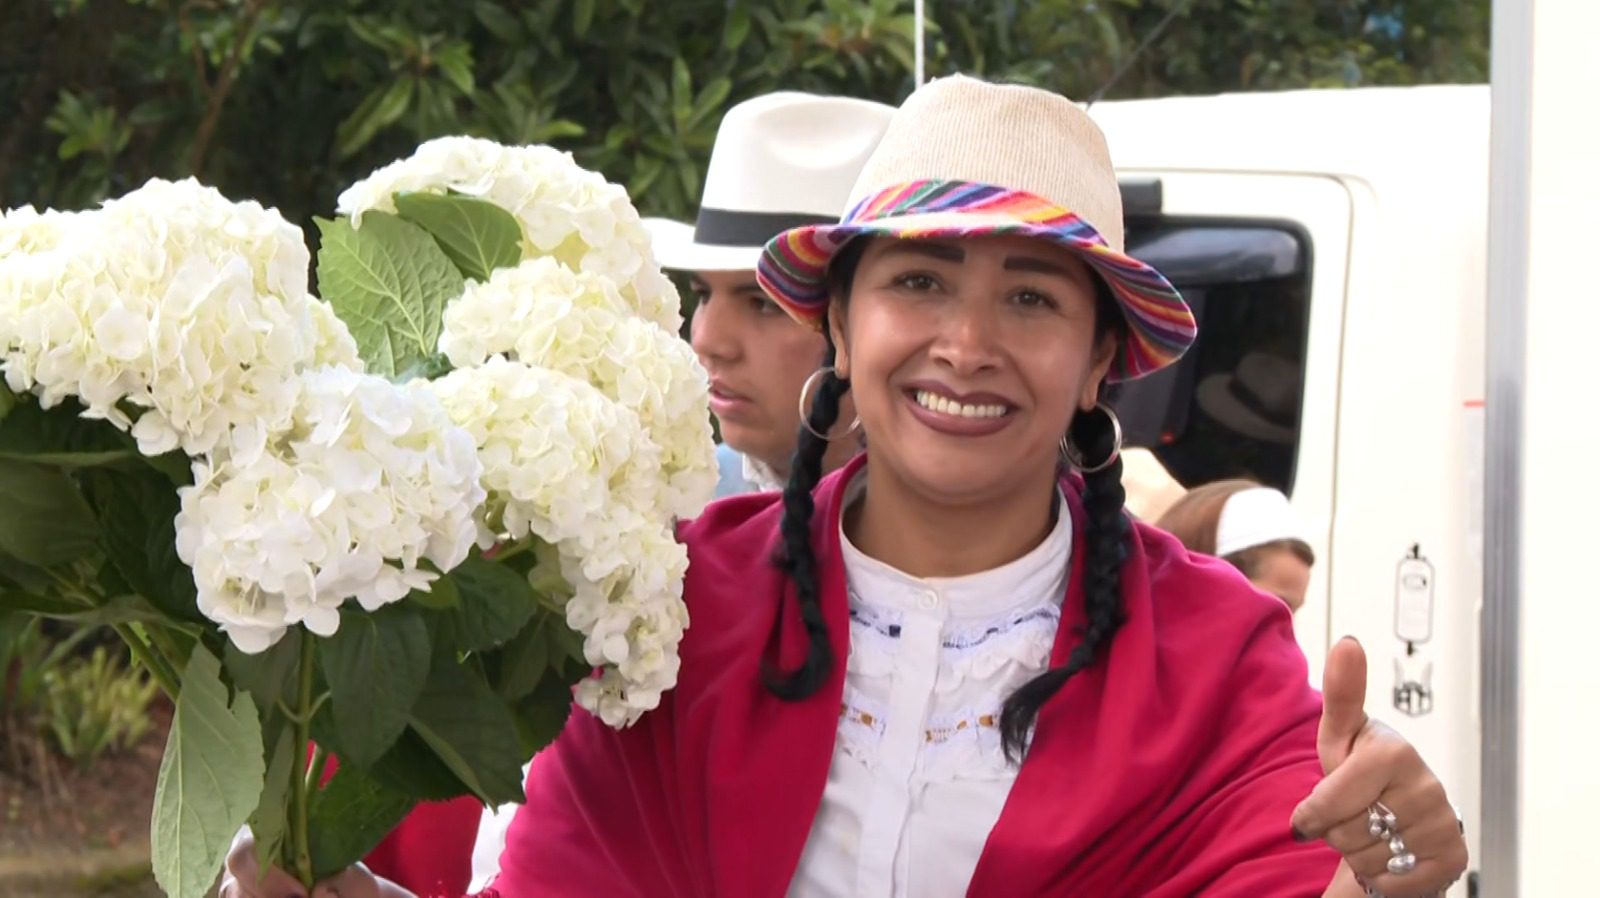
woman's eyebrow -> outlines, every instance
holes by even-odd
[[[1002,268],[1008,271],[1026,272],[1058,276],[1069,279],[1075,279],[1072,269],[1064,265],[1036,257],[1026,256],[1007,257]]]

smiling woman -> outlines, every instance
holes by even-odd
[[[529,774],[529,804],[512,826],[503,860],[500,894],[918,895],[1299,896],[1362,894],[1353,873],[1390,895],[1427,895],[1460,874],[1466,859],[1453,812],[1414,749],[1364,716],[1360,649],[1345,644],[1331,657],[1324,714],[1281,606],[1217,565],[1193,561],[1173,538],[1129,521],[1122,508],[1117,422],[1099,401],[1104,383],[1140,377],[1175,360],[1195,337],[1188,307],[1159,273],[1122,253],[1120,195],[1101,135],[1073,103],[1041,91],[953,78],[932,82],[905,102],[862,174],[842,223],[794,227],[770,242],[757,270],[762,287],[787,313],[825,336],[825,358],[781,502],[767,496],[719,502],[681,534],[692,554],[686,593],[694,617],[677,691],[633,729],[616,735],[576,718]],[[824,459],[848,394],[869,451],[824,479]],[[1368,809],[1381,799],[1405,838],[1382,842],[1369,831]]]
[[[842,297],[830,321],[838,378],[850,381],[857,408],[874,440],[873,469],[886,479],[863,514],[906,513],[905,502],[986,510],[962,516],[961,528],[932,527],[935,537],[963,550],[929,552],[951,567],[975,565],[981,570],[1016,557],[1016,547],[1037,533],[1048,512],[1042,504],[1036,516],[1016,516],[1015,498],[1028,493],[1048,504],[1057,470],[1061,437],[1075,410],[1091,410],[1117,347],[1113,332],[1123,319],[1108,296],[1103,315],[1099,312],[1105,284],[1068,250],[1024,237],[995,236],[968,240],[877,240],[863,251],[848,302]],[[1034,533],[1014,534],[1017,518],[1031,517]]]

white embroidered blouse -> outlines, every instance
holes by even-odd
[[[1039,546],[1020,559],[987,572],[955,578],[919,579],[868,557],[841,536],[850,597],[850,647],[840,729],[823,799],[789,894],[795,898],[940,898],[964,895],[990,831],[998,819],[1017,772],[1002,754],[998,725],[1002,702],[1017,688],[1046,669],[1059,621],[1071,547],[1071,522],[1064,502],[1055,528]],[[846,504],[858,498],[865,479],[853,484]]]
[[[840,727],[824,796],[789,893],[792,898],[943,898],[963,895],[1017,773],[1004,759],[997,726],[1002,702],[1018,687],[1045,670],[1058,626],[1071,548],[1071,518],[1063,501],[1056,526],[1041,544],[1022,558],[994,570],[957,578],[918,579],[864,555],[840,531],[850,598],[850,648]],[[474,855],[473,889],[481,889],[493,880],[515,805],[485,812]],[[846,505],[858,500],[865,485],[864,476],[851,485]]]

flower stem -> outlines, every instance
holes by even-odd
[[[525,539],[509,544],[500,544],[484,554],[485,559],[501,563],[533,550],[535,546],[534,541],[530,539]]]
[[[310,853],[309,808],[310,791],[317,786],[308,777],[291,778],[292,817],[291,825],[293,839],[290,868],[298,880],[309,890],[314,884],[314,875]],[[295,759],[306,759],[310,740],[314,681],[315,643],[309,633],[302,633],[297,704],[298,717],[294,721]]]
[[[160,685],[169,698],[176,702],[180,691],[180,679],[178,674],[160,654],[152,650],[149,644],[128,624],[117,624],[112,627],[128,646],[132,654]]]
[[[168,662],[169,667],[175,670],[180,670],[187,665],[188,658],[180,649],[164,626],[156,625],[146,625],[135,623],[131,627],[143,638]]]

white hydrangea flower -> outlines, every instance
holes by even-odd
[[[579,701],[614,726],[624,726],[655,705],[677,679],[677,647],[688,621],[682,598],[682,578],[687,568],[687,551],[675,541],[668,516],[652,507],[658,490],[660,451],[645,435],[636,416],[587,383],[564,374],[493,356],[483,366],[457,369],[430,386],[454,421],[472,435],[484,468],[486,525],[500,538],[517,540],[530,534],[553,546],[560,574],[571,594],[566,603],[568,625],[584,635],[586,660],[605,669],[597,685],[580,686]]]
[[[42,252],[54,248],[62,239],[79,214],[48,209],[40,212],[29,205],[6,211],[0,212],[0,260],[15,253],[27,254]]]
[[[638,415],[642,426],[661,451],[661,472],[651,479],[662,484],[658,505],[670,515],[688,518],[698,514],[714,493],[717,472],[709,417],[707,376],[685,341],[646,320],[629,315],[608,281],[573,273],[551,259],[539,259],[494,272],[488,281],[474,285],[446,309],[440,346],[455,367],[477,366],[492,355],[510,354],[523,364],[550,369],[587,382]]]
[[[339,367],[358,372],[365,371],[364,361],[360,358],[358,346],[344,321],[340,319],[330,304],[313,297],[307,305],[309,322],[315,335],[309,367]]]
[[[90,417],[102,418],[135,435],[142,452],[153,455],[181,447],[192,456],[209,452],[237,425],[274,430],[286,425],[295,394],[289,385],[302,367],[323,362],[355,365],[354,344],[343,324],[307,290],[309,255],[300,230],[255,202],[234,203],[191,179],[177,183],[157,180],[92,212],[79,213],[46,237],[24,239],[0,264],[0,358],[11,389],[36,393],[46,408],[76,396]]]
[[[396,385],[378,377],[339,368],[323,368],[289,380],[291,426],[274,433],[246,427],[213,457],[195,462],[196,484],[180,490],[181,510],[175,522],[178,556],[194,570],[200,612],[218,623],[240,650],[259,653],[274,644],[290,625],[302,624],[315,635],[331,636],[338,628],[340,607],[352,598],[369,612],[429,586],[437,574],[421,566],[424,560],[444,572],[461,563],[480,536],[476,516],[483,500],[482,469],[470,435],[455,425],[426,387]]]
[[[631,309],[609,278],[575,271],[552,258],[540,257],[492,272],[487,282],[469,282],[463,294],[445,308],[438,348],[456,368],[481,365],[491,356],[515,351],[517,337],[526,323],[552,316],[560,320],[559,336],[575,342],[583,340],[587,332],[610,326],[610,322],[631,316]]]
[[[627,726],[677,681],[678,645],[688,621],[681,590],[688,554],[674,539],[673,521],[699,513],[714,492],[716,471],[705,374],[682,339],[677,291],[655,263],[647,234],[624,191],[549,147],[509,147],[464,136],[430,141],[409,158],[384,167],[340,196],[339,209],[357,225],[367,211],[393,212],[396,193],[450,191],[483,199],[508,211],[522,227],[522,262],[493,272],[446,306],[439,348],[456,369],[430,386],[455,421],[470,432],[484,466],[485,528],[502,540],[537,539],[544,548],[531,577],[542,590],[561,580],[568,625],[583,636],[586,659],[603,671],[577,688],[578,701],[613,726]]]
[[[348,215],[358,228],[363,214],[372,210],[395,212],[394,195],[409,192],[453,192],[488,200],[513,215],[522,227],[524,260],[550,256],[571,268],[610,278],[635,313],[674,333],[682,326],[678,294],[655,261],[648,233],[623,188],[578,165],[569,153],[546,146],[506,146],[486,139],[457,136],[434,139],[422,144],[412,156],[385,166],[343,192],[338,199],[338,212]]]
[[[577,688],[575,700],[613,727],[627,726],[658,705],[663,692],[675,685],[679,666],[678,645],[689,622],[681,590],[688,563],[687,552],[669,528],[637,520],[631,528],[610,530],[608,538],[627,560],[601,579],[590,579],[593,555],[571,553],[563,546],[561,557],[563,572],[576,591],[567,605],[567,625],[585,635],[585,660],[603,669],[600,677],[583,681]]]
[[[585,382],[554,371],[528,366],[496,355],[481,367],[456,369],[430,386],[454,422],[472,436],[484,469],[484,484],[489,494],[483,512],[488,527],[498,536],[516,541],[531,534],[553,545],[605,526],[610,504],[652,479],[659,464],[659,451],[640,428],[638,418]]]

